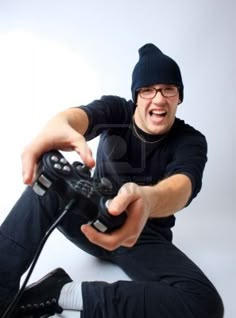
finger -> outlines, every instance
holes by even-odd
[[[91,226],[87,224],[82,226],[81,230],[90,242],[108,250],[111,251],[121,246],[125,246],[129,247],[134,245],[137,240],[138,237],[140,232],[140,228],[137,226],[133,226],[133,224],[132,220],[128,220],[123,226],[118,229],[110,233],[102,233],[96,230]]]
[[[100,232],[96,230],[90,225],[86,224],[81,226],[81,230],[86,237],[90,242],[103,248],[107,250],[111,251],[119,247],[120,245],[117,240],[118,239],[114,239],[114,231],[113,233],[105,234]]]
[[[80,151],[79,153],[81,158],[85,165],[91,168],[95,166],[95,161],[93,157],[91,149],[87,146],[86,149],[84,147],[82,152]]]
[[[22,160],[22,172],[23,182],[26,184],[32,184],[36,169],[36,163],[38,159],[38,158],[37,154],[28,151],[24,151],[22,154],[21,158]]]
[[[85,139],[82,135],[77,135],[77,138],[73,144],[73,147],[74,149],[80,156],[85,165],[91,168],[94,167],[95,163],[92,152]]]

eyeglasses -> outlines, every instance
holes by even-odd
[[[157,89],[153,87],[151,87],[141,88],[137,90],[141,98],[146,99],[150,99],[154,98],[157,94],[159,92],[160,92],[162,96],[167,98],[169,97],[173,97],[177,95],[179,90],[177,86],[168,86],[161,88]]]

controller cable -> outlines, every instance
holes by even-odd
[[[4,315],[0,318],[14,318],[10,316],[18,303],[22,295],[35,266],[37,262],[41,252],[48,238],[53,231],[58,225],[62,219],[71,209],[74,204],[77,200],[73,199],[69,201],[69,202],[65,207],[63,211],[60,215],[51,226],[45,234],[40,243],[36,251],[32,262],[26,277],[20,289],[15,296],[13,300],[9,305],[3,314]]]

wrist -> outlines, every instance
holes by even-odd
[[[150,218],[152,218],[157,217],[158,201],[159,201],[158,198],[159,197],[157,189],[154,188],[154,186],[144,186],[143,189],[143,195],[145,203],[145,210],[147,211],[149,219]]]

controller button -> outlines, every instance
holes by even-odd
[[[62,170],[64,171],[62,172],[69,173],[71,172],[71,170],[70,166],[66,165],[65,165]]]
[[[52,183],[51,180],[50,180],[42,174],[41,175],[38,180],[39,180],[41,184],[47,188],[51,187]]]
[[[109,205],[111,201],[111,199],[108,199],[107,201],[106,199],[105,206],[108,210]]]
[[[59,160],[59,159],[56,155],[52,155],[50,159],[51,159],[52,162],[58,162]]]
[[[47,177],[42,174],[42,176],[41,174],[38,180],[41,184],[47,188],[49,188],[52,184],[52,183]]]
[[[61,170],[62,168],[61,164],[57,163],[52,166],[57,170]]]
[[[60,161],[60,163],[65,164],[69,163],[68,162],[65,158],[61,158]]]
[[[33,188],[34,192],[40,196],[43,196],[45,193],[46,192],[45,189],[43,189],[40,185],[40,183],[39,185],[36,181],[33,186]]]
[[[104,232],[102,233],[106,232],[108,228],[102,223],[98,220],[97,220],[93,222],[93,226],[101,232]]]

